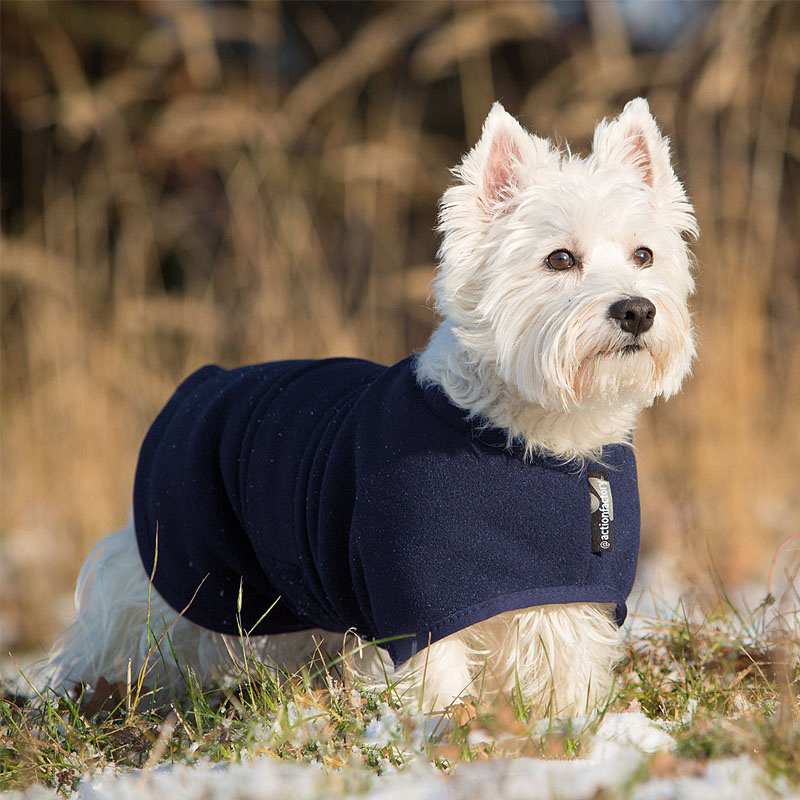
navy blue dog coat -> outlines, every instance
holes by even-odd
[[[566,464],[547,457],[525,458],[521,445],[507,446],[505,433],[473,422],[435,386],[422,387],[416,382],[412,357],[390,367],[353,359],[274,362],[231,370],[208,365],[191,375],[178,389],[149,430],[141,450],[134,488],[134,517],[140,554],[157,590],[172,607],[197,624],[222,633],[274,634],[318,627],[334,631],[354,629],[366,640],[383,640],[396,665],[441,638],[502,612],[551,603],[600,602],[616,603],[616,620],[621,625],[635,574],[639,540],[639,511],[635,459],[629,446],[607,446],[600,463]]]

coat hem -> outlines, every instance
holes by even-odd
[[[480,622],[509,611],[519,611],[536,606],[577,603],[615,603],[615,621],[618,626],[622,625],[627,614],[625,602],[619,600],[619,591],[607,585],[588,586],[561,586],[526,590],[498,596],[476,604],[438,620],[422,633],[415,634],[398,639],[385,646],[393,660],[395,666],[402,664],[429,645]]]

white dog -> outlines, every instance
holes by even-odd
[[[638,414],[658,397],[677,393],[695,354],[687,300],[693,289],[686,236],[697,236],[692,208],[671,167],[669,149],[643,99],[635,99],[615,120],[597,125],[591,155],[583,159],[525,131],[498,103],[491,109],[479,142],[454,171],[458,181],[443,196],[439,229],[443,235],[435,296],[443,319],[424,352],[390,368],[355,361],[287,362],[229,372],[207,367],[188,380],[155,424],[143,447],[135,491],[135,526],[101,542],[83,567],[76,591],[77,620],[53,648],[46,678],[53,688],[123,681],[145,669],[147,685],[181,694],[184,666],[210,685],[237,671],[242,660],[242,632],[264,663],[293,670],[309,660],[319,646],[341,651],[345,629],[384,644],[392,658],[376,648],[394,681],[405,680],[429,709],[445,707],[461,696],[520,693],[543,713],[579,713],[602,704],[609,695],[638,548],[638,503],[630,439]],[[323,409],[312,447],[325,451],[298,479],[297,464],[309,454],[306,438],[288,448],[290,466],[270,473],[298,419],[310,419],[312,394]],[[278,511],[263,504],[288,495],[295,497]],[[271,388],[268,402],[253,390],[253,380]],[[369,674],[367,659],[352,657],[354,667]],[[296,515],[297,496],[309,507]]]

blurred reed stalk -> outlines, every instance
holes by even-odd
[[[800,268],[798,264],[800,6],[789,2],[726,2],[716,6],[702,28],[663,52],[634,50],[614,3],[589,3],[588,25],[567,24],[546,3],[433,2],[362,4],[90,3],[3,2],[2,10],[3,165],[2,314],[2,634],[6,647],[49,639],[61,626],[77,568],[95,539],[125,522],[138,446],[150,421],[184,374],[209,361],[229,365],[268,359],[350,354],[390,363],[423,346],[434,322],[427,297],[434,266],[436,201],[450,179],[447,170],[476,137],[492,99],[500,98],[529,128],[586,146],[597,119],[618,113],[625,100],[643,93],[672,142],[701,224],[696,315],[701,345],[695,376],[681,396],[647,414],[638,434],[646,548],[678,562],[685,576],[701,585],[710,551],[724,580],[736,581],[760,575],[778,541],[800,529],[797,455],[800,450]]]

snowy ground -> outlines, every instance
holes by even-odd
[[[574,800],[599,796],[624,796],[636,800],[660,800],[669,798],[758,800],[777,796],[765,787],[761,771],[746,757],[713,761],[704,765],[676,758],[669,753],[674,743],[671,735],[638,712],[607,715],[595,735],[585,759],[549,760],[534,758],[501,759],[457,765],[451,775],[444,775],[423,757],[412,759],[404,769],[378,776],[365,770],[359,758],[349,767],[327,775],[316,765],[284,761],[263,757],[239,763],[161,766],[151,770],[118,774],[108,772],[83,780],[74,796],[83,800],[140,800],[146,798],[177,800],[313,800],[324,797],[337,798],[364,797],[373,800],[531,800],[550,798]],[[57,797],[56,793],[34,786],[21,794],[3,795],[34,800]],[[785,786],[779,796],[800,798]]]
[[[704,762],[681,758],[673,753],[675,741],[665,726],[647,719],[641,712],[607,714],[594,732],[584,758],[552,759],[526,757],[459,763],[447,775],[422,754],[425,723],[420,726],[421,740],[410,748],[421,755],[408,757],[405,767],[379,775],[364,766],[363,758],[355,751],[350,765],[327,774],[319,764],[276,759],[274,755],[254,756],[241,762],[216,764],[201,760],[191,764],[164,765],[140,771],[117,772],[109,770],[82,779],[73,797],[83,800],[162,800],[257,800],[315,800],[319,798],[367,798],[371,800],[529,800],[552,798],[571,800],[598,797],[624,797],[633,800],[668,800],[672,798],[706,800],[751,800],[780,797],[800,799],[800,792],[790,786],[769,782],[759,766],[747,756]],[[634,636],[649,619],[671,617],[680,596],[679,587],[649,561],[640,566],[639,581],[629,601]],[[387,707],[386,714],[370,725],[363,736],[366,743],[380,745],[393,741],[392,713]],[[50,800],[60,795],[35,785],[21,793],[2,794],[2,799]],[[752,591],[742,604],[753,608],[765,592]],[[579,730],[592,720],[576,721]]]

